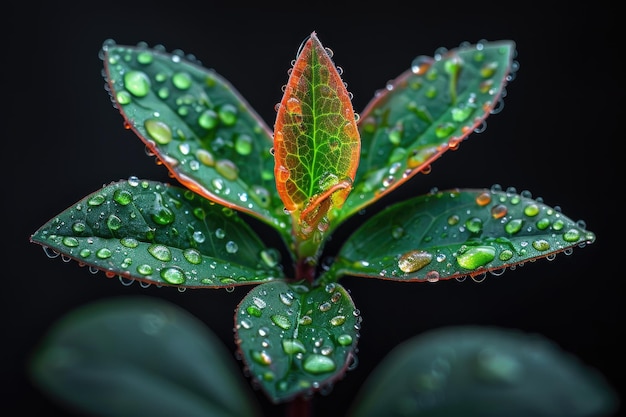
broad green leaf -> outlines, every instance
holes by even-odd
[[[341,285],[333,283],[326,286],[310,289],[306,286],[281,282],[273,282],[254,287],[237,307],[235,319],[236,337],[240,354],[251,377],[264,391],[273,402],[278,403],[290,401],[296,396],[308,396],[341,378],[353,361],[359,334],[361,318],[348,293]]]
[[[359,161],[360,141],[350,96],[329,54],[313,31],[301,48],[293,67],[277,113],[274,134],[275,177],[278,190],[286,209],[290,212],[297,233],[305,238],[318,228],[325,230],[330,220],[327,216],[330,209],[340,208],[350,192]]]
[[[123,297],[97,302],[79,308],[63,317],[52,326],[35,350],[29,363],[29,375],[38,387],[48,394],[90,415],[108,417],[168,417],[172,416],[207,417],[260,416],[255,399],[228,351],[217,337],[200,321],[175,305],[155,298],[139,297]]]
[[[134,132],[180,182],[195,192],[221,204],[253,215],[284,233],[289,233],[289,218],[285,213],[274,182],[271,131],[262,120],[232,86],[212,69],[203,68],[198,60],[179,51],[168,53],[161,47],[149,48],[144,44],[134,46],[116,45],[112,40],[104,43],[101,54],[104,64],[105,76],[114,106],[118,108],[124,118],[126,126]]]
[[[551,341],[540,335],[525,333],[518,330],[493,327],[459,326],[435,330],[413,338],[394,348],[372,372],[355,398],[347,417],[411,416],[420,417],[564,417],[607,417],[616,411],[619,400],[616,394],[599,372],[589,367]]]
[[[220,206],[190,191],[166,184],[132,177],[127,180],[112,183],[89,195],[46,223],[31,236],[32,241],[83,264],[103,270],[109,277],[118,276],[159,285],[171,285],[188,288],[199,287],[229,287],[263,282],[283,277],[279,262],[279,250],[265,246],[257,235],[232,209]]]
[[[553,258],[557,253],[595,242],[595,234],[587,230],[582,222],[575,222],[556,209],[543,204],[539,199],[533,200],[529,193],[516,194],[510,190],[502,191],[499,186],[491,189],[474,189],[438,191],[389,206],[368,220],[351,235],[340,249],[333,266],[326,274],[323,281],[333,281],[343,274],[403,281],[433,281],[470,276],[484,275],[488,271],[498,275],[508,267],[539,258]]]
[[[411,69],[402,74],[378,93],[360,114],[359,127],[362,142],[360,162],[353,190],[339,214],[340,218],[330,226],[336,227],[341,221],[395,189],[418,173],[427,171],[432,163],[448,150],[457,148],[472,132],[483,127],[486,118],[492,113],[499,110],[505,86],[512,78],[512,72],[518,69],[514,65],[515,45],[511,40],[467,45],[436,54],[433,58],[421,56],[414,61]]]

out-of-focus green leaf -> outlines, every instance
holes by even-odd
[[[540,335],[524,333],[518,330],[487,327],[466,326],[438,329],[413,338],[394,348],[373,371],[354,400],[349,417],[409,416],[426,417],[607,417],[617,409],[618,396],[597,371],[586,366],[570,353],[562,351],[556,344]]]
[[[490,189],[474,189],[438,191],[397,203],[376,214],[354,232],[346,241],[339,251],[334,264],[323,279],[327,281],[333,281],[343,274],[403,281],[434,281],[453,278],[482,275],[489,271],[495,274],[502,273],[508,267],[539,258],[553,258],[557,253],[595,242],[595,233],[586,230],[584,223],[571,220],[558,210],[530,197],[530,193],[519,194],[494,187]]]
[[[414,60],[411,68],[391,82],[373,98],[360,115],[358,124],[362,142],[360,162],[353,191],[348,198],[332,227],[336,227],[340,222],[398,187],[419,172],[427,171],[432,163],[448,150],[455,149],[475,130],[484,128],[485,119],[500,108],[504,88],[517,68],[513,60],[515,53],[515,44],[511,41],[503,40],[495,42],[483,42],[473,45],[464,45],[448,51],[442,49],[433,57],[420,56]]]
[[[213,70],[202,67],[200,62],[191,55],[185,55],[179,50],[168,53],[161,47],[149,48],[143,43],[136,46],[117,45],[111,39],[103,44],[101,55],[104,65],[104,75],[114,105],[121,112],[127,127],[135,133],[179,181],[193,191],[221,204],[250,214],[273,226],[284,234],[290,232],[290,219],[283,211],[283,206],[277,192],[273,174],[274,161],[270,151],[272,144],[272,133],[263,121],[231,85]]]
[[[325,230],[330,220],[327,216],[329,210],[341,207],[350,192],[359,161],[360,140],[350,96],[328,52],[313,32],[304,43],[293,66],[277,115],[274,133],[275,173],[277,188],[286,208],[291,214],[296,233],[306,238],[317,229]]]
[[[111,183],[81,200],[46,223],[31,236],[31,241],[84,264],[105,271],[108,277],[119,276],[159,285],[171,285],[188,288],[219,288],[264,282],[283,277],[278,250],[264,245],[256,233],[232,209],[220,206],[190,191],[167,184],[132,177],[127,180]]]
[[[236,308],[235,325],[238,348],[250,376],[275,403],[290,401],[297,395],[308,396],[317,390],[331,387],[336,380],[341,379],[354,359],[359,333],[361,318],[348,292],[338,284],[332,283],[326,286],[310,289],[306,286],[281,282],[273,282],[254,287]]]
[[[107,417],[169,417],[173,416],[198,417],[214,416],[221,417],[260,416],[255,401],[231,355],[212,332],[202,323],[190,314],[174,305],[161,300],[144,297],[124,297],[93,303],[73,311],[55,323],[35,350],[29,364],[29,373],[36,385],[49,395],[91,415]]]

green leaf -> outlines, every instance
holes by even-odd
[[[167,184],[132,177],[125,181],[114,182],[89,195],[46,223],[31,236],[32,241],[83,264],[103,270],[111,277],[116,275],[148,283],[186,287],[220,288],[259,283],[283,277],[278,250],[266,247],[252,229],[232,209],[219,206],[192,192]]]
[[[28,364],[30,377],[42,391],[90,414],[107,417],[173,416],[198,417],[214,416],[218,417],[259,416],[255,400],[232,357],[219,340],[202,322],[178,307],[162,300],[140,297],[122,297],[92,303],[68,314],[55,323],[36,348]]]
[[[274,135],[275,173],[277,188],[286,208],[290,213],[298,235],[306,239],[317,229],[325,231],[330,220],[327,216],[329,210],[340,208],[350,192],[359,161],[360,140],[350,96],[328,52],[313,32],[300,49],[277,113]]]
[[[239,350],[250,376],[264,391],[274,403],[291,401],[295,396],[308,396],[340,379],[352,363],[359,334],[361,318],[346,290],[338,284],[332,283],[326,286],[311,289],[307,286],[282,282],[273,282],[254,287],[237,307],[235,319],[236,335]]]
[[[556,209],[543,204],[540,199],[533,200],[527,191],[521,195],[495,187],[491,189],[475,189],[438,191],[389,206],[371,218],[354,232],[346,241],[340,250],[333,266],[326,274],[324,281],[334,281],[342,274],[405,281],[434,281],[453,278],[482,275],[489,271],[495,274],[503,273],[506,268],[539,258],[553,258],[558,252],[568,251],[595,241],[595,234],[587,230],[582,222],[575,222]]]
[[[106,41],[103,46],[101,55],[104,63],[105,76],[114,106],[118,108],[124,119],[126,126],[134,132],[180,182],[197,193],[221,204],[250,214],[271,225],[284,234],[290,231],[290,219],[283,211],[283,206],[276,190],[273,173],[274,160],[270,152],[273,134],[262,120],[232,86],[212,69],[203,68],[198,60],[177,50],[169,54],[160,47],[148,48],[144,43],[137,46],[116,45],[113,41]]]
[[[349,412],[348,417],[376,417],[384,415],[395,415],[423,417],[528,417],[606,417],[616,410],[619,398],[598,371],[586,366],[571,354],[563,351],[554,343],[540,335],[524,333],[518,330],[471,326],[438,329],[413,338],[394,348],[372,372],[357,395]]]
[[[505,86],[512,78],[515,44],[510,40],[466,45],[437,54],[433,58],[422,56],[415,59],[411,69],[402,74],[377,94],[360,115],[359,126],[362,141],[360,162],[353,190],[340,213],[340,218],[331,226],[336,227],[340,222],[398,187],[419,172],[427,171],[432,163],[448,150],[457,148],[472,132],[482,127],[485,120],[491,113],[499,110]]]

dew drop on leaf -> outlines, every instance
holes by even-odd
[[[304,370],[310,373],[314,374],[318,374],[330,372],[335,370],[336,366],[334,361],[330,358],[319,354],[310,354],[304,361],[303,366]]]
[[[155,259],[166,262],[171,260],[172,258],[171,252],[167,246],[159,244],[153,244],[149,246],[148,251]]]
[[[179,285],[185,283],[185,275],[181,268],[175,267],[169,267],[161,270],[160,274],[163,279],[170,284],[174,284]]]
[[[490,246],[477,246],[475,247],[471,247],[461,254],[457,255],[457,263],[462,267],[466,269],[473,270],[477,268],[485,265],[495,259],[495,255],[496,251],[494,247]]]
[[[144,72],[140,71],[128,71],[124,76],[124,87],[132,94],[137,97],[145,97],[149,93],[150,89],[150,80],[148,76]]]
[[[421,269],[430,263],[432,259],[432,254],[422,250],[412,250],[401,255],[398,261],[398,266],[403,272],[407,273],[411,273]]]
[[[165,145],[172,141],[173,138],[171,129],[169,125],[162,121],[154,119],[148,119],[144,122],[144,126],[148,134],[154,141],[160,145]]]

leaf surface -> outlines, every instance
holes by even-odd
[[[275,175],[278,192],[302,235],[306,237],[322,222],[328,223],[327,215],[330,209],[340,208],[351,190],[359,159],[360,140],[350,96],[330,55],[313,32],[301,48],[294,64],[282,99],[277,114],[274,133]]]
[[[310,289],[306,286],[281,282],[272,282],[255,287],[249,292],[236,309],[235,324],[238,347],[248,372],[273,402],[279,403],[288,401],[299,395],[307,396],[320,389],[330,386],[345,373],[352,362],[358,340],[361,318],[346,290],[338,284],[332,283],[326,286]]]
[[[84,198],[49,221],[31,236],[32,241],[85,265],[105,271],[108,277],[119,276],[157,285],[171,285],[189,288],[198,287],[219,288],[258,283],[283,277],[278,250],[264,245],[256,233],[230,208],[220,206],[188,190],[166,184],[132,178],[112,183]]]
[[[497,274],[504,272],[506,268],[539,258],[552,258],[559,253],[595,242],[595,234],[585,229],[584,223],[573,221],[558,210],[530,197],[530,193],[518,194],[495,187],[491,189],[473,189],[437,191],[392,205],[373,216],[354,232],[340,249],[333,265],[323,279],[332,281],[342,274],[403,281],[435,281],[444,279],[482,276],[488,271]]]
[[[179,51],[168,53],[162,47],[148,48],[144,43],[137,46],[117,45],[111,41],[104,43],[101,55],[104,63],[104,75],[114,106],[119,109],[126,126],[134,132],[181,183],[192,190],[215,202],[251,214],[285,234],[289,232],[289,218],[285,213],[274,182],[271,132],[259,116],[229,83],[213,70],[202,67],[198,60]]]
[[[598,371],[588,366],[541,335],[494,327],[458,326],[434,330],[413,338],[394,348],[371,373],[354,401],[347,417],[377,417],[383,415],[409,415],[419,417],[504,417],[600,417],[613,415],[619,401],[617,395]]]
[[[122,297],[95,302],[72,311],[54,324],[36,348],[28,364],[29,376],[43,391],[91,415],[109,417],[138,417],[142,416],[167,417],[178,415],[189,417],[205,417],[260,416],[253,396],[230,354],[218,338],[200,321],[175,305],[155,298],[141,297]]]
[[[396,78],[377,94],[361,113],[358,124],[361,138],[361,150],[360,161],[353,191],[348,198],[332,227],[337,227],[340,222],[392,191],[420,172],[428,172],[432,163],[448,150],[455,149],[473,132],[484,128],[485,119],[491,114],[500,110],[505,87],[516,70],[514,42],[507,40],[466,45],[447,51],[442,50],[433,57],[420,56],[415,59],[411,68]]]

